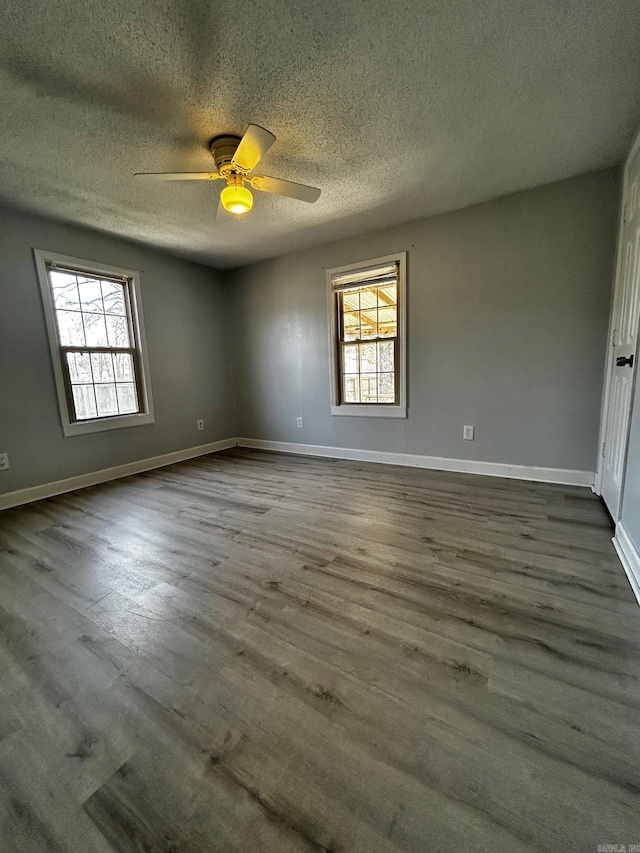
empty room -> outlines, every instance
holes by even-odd
[[[2,853],[626,853],[640,850],[640,382],[637,371],[640,306],[640,4],[631,0],[323,2],[188,0],[6,0],[0,13],[0,845]]]

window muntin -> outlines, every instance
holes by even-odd
[[[403,333],[404,253],[397,256],[363,264],[328,271],[331,306],[332,347],[334,370],[333,414],[378,414],[392,416],[405,416],[404,399],[404,346]]]
[[[137,274],[108,267],[98,268],[80,261],[36,251],[36,256],[54,364],[64,435],[153,422],[150,389],[148,385],[148,367],[144,351]]]
[[[115,281],[71,270],[62,270],[48,263],[47,269],[55,311],[61,355],[68,387],[71,421],[110,417],[140,412],[140,395],[137,386],[138,373],[135,368],[136,346],[131,320],[129,285],[127,280]]]
[[[364,404],[379,403],[396,405],[397,284],[394,280],[384,284],[369,284],[337,292],[341,379],[341,402]]]

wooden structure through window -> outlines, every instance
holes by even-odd
[[[399,263],[393,262],[379,266],[331,276],[331,285],[335,301],[339,380],[339,404],[369,405],[374,404],[398,405],[398,347]]]

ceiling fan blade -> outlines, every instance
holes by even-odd
[[[288,197],[311,203],[316,202],[320,196],[321,190],[316,188],[281,179],[265,176],[255,176],[250,179],[250,183],[253,188],[266,192]]]
[[[232,164],[244,172],[248,172],[252,171],[275,141],[276,137],[267,130],[257,125],[251,124],[248,128],[237,147],[232,159]]]
[[[194,180],[215,180],[223,177],[217,172],[181,172],[177,173],[135,173],[133,178],[143,179],[151,181],[171,181]]]

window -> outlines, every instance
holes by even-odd
[[[150,423],[154,421],[141,311],[138,273],[35,250],[36,259],[54,368],[63,432],[67,436]]]
[[[328,279],[332,364],[332,414],[341,415],[392,417],[406,417],[406,386],[405,277],[406,253],[327,270]]]

